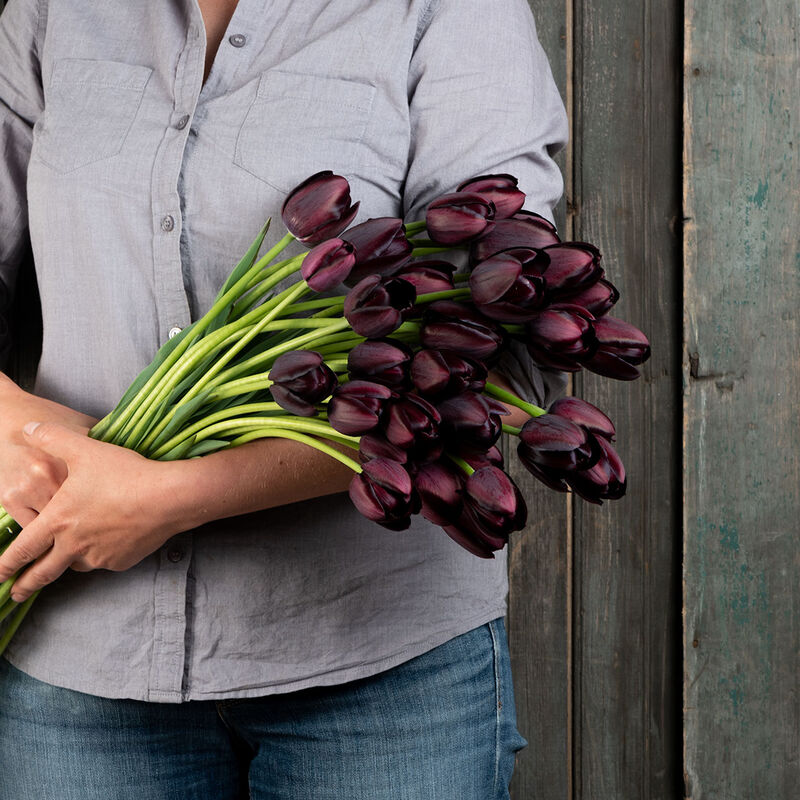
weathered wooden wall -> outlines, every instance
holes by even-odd
[[[800,146],[800,12],[796,0],[721,0],[716,3],[687,0],[685,24],[685,183],[684,312],[686,348],[684,363],[684,450],[685,752],[686,796],[695,800],[790,800],[800,796],[800,549],[800,429],[797,406],[800,380],[800,172],[796,156]]]
[[[620,288],[621,298],[613,313],[645,330],[653,345],[653,355],[637,382],[621,383],[587,373],[575,375],[573,392],[606,410],[618,426],[618,449],[629,472],[628,494],[623,500],[597,507],[577,498],[566,500],[516,472],[538,514],[523,536],[517,536],[511,553],[509,632],[521,730],[531,745],[520,753],[512,789],[514,800],[549,800],[603,798],[665,800],[680,797],[680,619],[679,615],[680,359],[680,4],[674,1],[570,0],[559,6],[533,0],[531,7],[572,121],[571,144],[560,160],[566,182],[566,198],[557,220],[562,237],[593,242],[602,250],[608,277]]]

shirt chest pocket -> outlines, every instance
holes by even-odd
[[[55,62],[49,86],[45,98],[45,110],[36,126],[33,154],[57,172],[66,173],[116,155],[120,152],[139,108],[145,87],[153,70],[148,67],[104,60],[62,59]]]
[[[256,96],[245,117],[236,140],[234,159],[236,164],[281,192],[286,193],[311,174],[324,169],[330,169],[339,174],[350,176],[367,166],[374,157],[374,150],[365,139],[371,116],[376,87],[343,79],[273,70],[262,75],[259,81]]]

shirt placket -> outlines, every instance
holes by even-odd
[[[160,342],[170,338],[190,323],[190,308],[183,280],[180,245],[182,220],[178,183],[188,134],[202,84],[204,52],[201,27],[193,22],[188,29],[184,48],[180,54],[175,73],[174,104],[154,162],[151,185],[155,298]],[[171,538],[159,551],[159,566],[155,577],[153,651],[148,686],[148,699],[152,701],[181,702],[185,658],[187,583],[194,536],[188,531]]]

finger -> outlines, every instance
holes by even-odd
[[[41,513],[22,530],[18,536],[14,539],[0,558],[0,582],[4,581],[19,570],[36,559],[52,547],[54,538],[49,525]]]
[[[6,512],[23,528],[35,519],[38,515],[38,511],[25,505],[11,501],[4,501],[2,505]]]
[[[82,452],[86,445],[87,436],[83,433],[55,422],[28,422],[23,427],[23,433],[27,443],[63,460],[68,464],[70,460]]]
[[[73,556],[62,553],[57,547],[53,547],[40,557],[18,577],[13,586],[11,596],[14,601],[19,603],[23,602],[36,591],[56,580],[66,569]]]

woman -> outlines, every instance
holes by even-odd
[[[45,338],[33,396],[0,380],[0,501],[25,528],[0,563],[0,579],[22,568],[15,590],[17,600],[60,578],[42,593],[11,645],[0,672],[0,797],[29,798],[232,797],[275,798],[456,798],[470,800],[507,797],[515,752],[526,744],[516,728],[504,619],[507,588],[505,551],[489,562],[471,555],[423,519],[397,535],[361,519],[344,493],[350,473],[332,460],[293,442],[263,441],[191,461],[160,464],[83,435],[108,410],[162,342],[207,309],[217,289],[268,215],[277,220],[286,191],[321,168],[347,175],[362,217],[421,218],[428,201],[472,175],[510,171],[529,194],[526,207],[550,218],[563,183],[551,156],[567,139],[565,112],[524,0],[344,0],[201,2],[73,4],[64,0],[12,0],[0,20],[0,280],[10,295],[26,236],[32,242],[42,303]],[[513,390],[545,406],[564,390],[564,375],[541,372],[523,354],[500,365]]]

